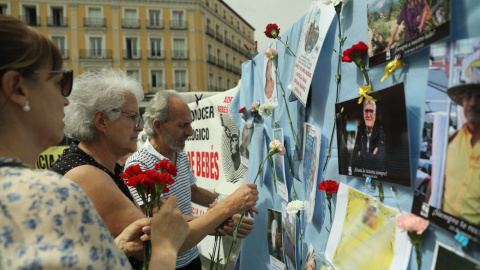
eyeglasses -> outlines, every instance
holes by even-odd
[[[61,93],[64,97],[68,97],[70,94],[72,90],[73,82],[73,70],[41,70],[37,71],[33,71],[34,74],[49,73],[60,73],[64,74],[60,82],[61,86]]]
[[[110,111],[118,112],[129,115],[132,117],[136,117],[134,119],[134,127],[137,128],[138,128],[141,122],[142,122],[142,118],[140,114],[135,112],[129,112],[118,109],[111,109]]]
[[[375,111],[372,109],[365,109],[364,112],[364,113],[368,114],[367,113],[373,114]]]

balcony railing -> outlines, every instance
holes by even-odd
[[[139,18],[123,18],[122,21],[122,27],[124,28],[128,28],[133,29],[140,28]]]
[[[233,68],[233,72],[236,74],[240,75],[240,68],[234,66]]]
[[[165,59],[165,54],[164,50],[148,50],[148,59]]]
[[[230,38],[229,40],[226,36],[224,39],[224,44],[230,47],[231,47],[231,43]]]
[[[223,68],[224,66],[224,61],[220,59],[217,59],[217,65],[218,67]]]
[[[79,53],[79,58],[82,59],[112,59],[112,50],[80,50]]]
[[[187,29],[187,27],[186,20],[170,20],[170,29],[179,30],[183,30]]]
[[[63,16],[58,17],[56,16],[50,16],[48,17],[47,18],[47,22],[48,26],[55,26],[62,27],[66,27],[68,26],[67,22],[67,18]]]
[[[166,84],[162,84],[156,83],[158,84],[149,84],[149,92],[152,93],[156,93],[162,90],[165,90],[166,88]]]
[[[228,63],[226,63],[226,70],[228,71],[232,71],[232,64]]]
[[[20,20],[26,24],[32,26],[40,26],[40,16],[32,15],[22,15],[21,17],[20,15]]]
[[[180,60],[184,60],[188,59],[188,51],[186,50],[173,50],[172,53],[172,59]]]
[[[146,24],[147,28],[152,29],[164,29],[164,24],[163,20],[157,19],[159,20],[151,18],[146,20]]]
[[[208,87],[208,91],[212,92],[216,92],[220,90],[219,89],[217,86],[213,85],[209,85]]]
[[[105,27],[106,25],[106,19],[104,18],[91,17],[87,17],[85,18],[84,19],[84,26],[89,27]]]
[[[223,42],[223,37],[221,33],[220,32],[216,32],[216,37],[215,37],[218,41]]]
[[[214,65],[216,64],[215,56],[211,54],[208,54],[207,57],[207,62]]]
[[[235,50],[236,51],[238,51],[237,46],[235,43],[232,43],[231,48]]]
[[[123,59],[141,59],[141,51],[139,50],[124,50],[123,53]]]
[[[174,90],[182,92],[188,92],[189,90],[189,84],[187,83],[173,83],[172,85]]]
[[[214,37],[214,30],[212,28],[207,26],[206,29],[206,34],[212,37]]]

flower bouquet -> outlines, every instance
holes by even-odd
[[[154,213],[154,208],[156,207],[158,211],[162,203],[161,198],[161,194],[169,191],[168,185],[175,183],[173,177],[175,177],[177,173],[177,168],[167,160],[163,160],[155,164],[154,170],[147,170],[143,171],[140,167],[140,165],[134,165],[127,168],[124,173],[120,174],[120,177],[125,181],[125,185],[135,188],[143,201],[145,208],[145,217],[152,217]],[[148,269],[151,253],[151,245],[150,241],[144,242],[144,256],[142,269]]]

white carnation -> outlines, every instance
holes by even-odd
[[[261,116],[270,116],[274,107],[271,103],[267,102],[259,106],[259,110],[258,111]]]
[[[296,200],[288,203],[286,210],[288,214],[295,214],[295,215],[301,210],[305,210],[305,205],[303,201]]]

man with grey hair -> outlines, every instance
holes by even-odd
[[[442,208],[445,212],[465,220],[477,226],[480,226],[480,114],[480,50],[463,59],[462,64],[462,83],[448,89],[447,92],[450,98],[457,104],[463,107],[466,123],[449,141],[446,162],[444,189],[442,204]]]
[[[354,169],[369,169],[375,171],[386,171],[386,160],[385,137],[383,127],[380,122],[376,120],[376,103],[366,98],[363,103],[363,122],[358,126],[355,143],[352,155],[351,163],[352,171],[357,171]]]
[[[145,131],[148,138],[141,148],[126,160],[125,169],[130,166],[139,164],[142,169],[153,169],[156,163],[163,159],[167,159],[177,167],[178,171],[174,183],[165,197],[174,196],[178,198],[178,206],[181,212],[190,219],[191,213],[191,202],[193,202],[208,207],[220,195],[211,192],[199,187],[195,184],[197,180],[191,170],[187,155],[184,151],[185,142],[189,136],[194,135],[191,124],[193,120],[190,109],[175,91],[162,91],[157,93],[149,103],[143,116],[145,123]],[[177,269],[201,269],[198,249],[195,247],[178,256],[177,263]],[[240,237],[246,237],[253,228],[253,219],[245,218],[238,235]],[[224,226],[223,233],[232,233],[236,224],[230,219]],[[130,189],[139,205],[143,204],[135,189]]]

